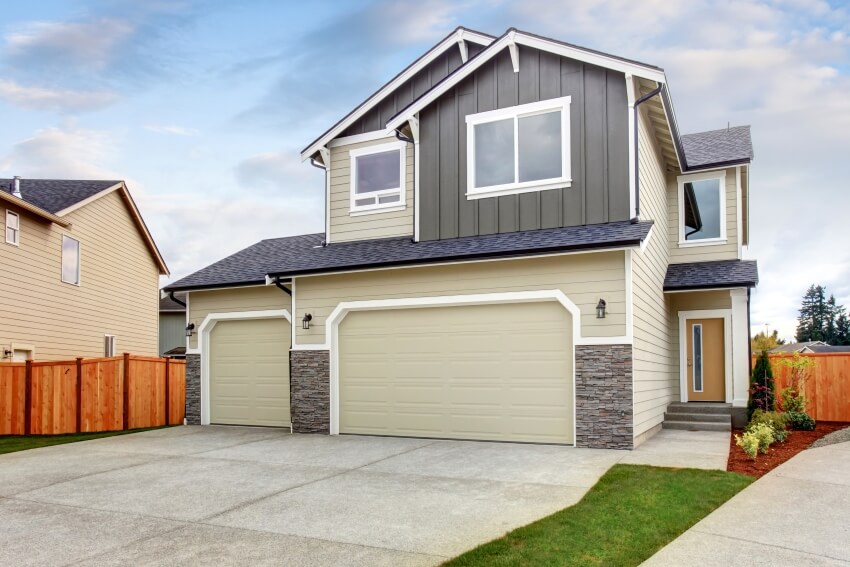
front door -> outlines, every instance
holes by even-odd
[[[707,318],[705,319],[688,319],[686,332],[687,348],[687,384],[689,401],[702,401],[721,402],[725,401],[725,355],[724,318]]]

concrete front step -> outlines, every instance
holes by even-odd
[[[706,414],[731,415],[732,411],[732,405],[723,403],[689,402],[675,402],[668,405],[666,412],[669,414],[679,413],[694,414]]]
[[[671,421],[665,420],[662,424],[662,428],[666,429],[670,429],[694,431],[731,431],[731,422],[727,423],[705,422],[681,421]]]
[[[731,415],[728,413],[724,414],[704,413],[681,413],[677,412],[671,413],[664,413],[664,421],[671,421],[713,423],[731,423]]]

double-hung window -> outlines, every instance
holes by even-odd
[[[393,210],[402,210],[405,206],[405,171],[406,143],[401,141],[393,142],[356,149],[349,152],[350,162],[350,210],[352,214]]]
[[[467,198],[472,199],[567,187],[571,185],[570,160],[570,96],[469,115],[466,117],[467,131]]]
[[[20,242],[20,218],[17,213],[7,210],[5,217],[5,239],[6,243],[18,246]]]
[[[66,235],[63,235],[62,240],[61,271],[61,278],[63,282],[75,285],[80,285],[80,242],[77,240]]]
[[[726,243],[726,203],[725,194],[726,190],[725,171],[678,176],[679,194],[679,246],[690,246],[718,244]]]

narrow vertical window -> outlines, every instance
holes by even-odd
[[[702,331],[702,324],[693,324],[693,388],[695,392],[703,392],[703,354]]]
[[[18,246],[20,241],[20,218],[18,214],[7,210],[5,220],[5,235],[6,243]]]
[[[112,357],[116,355],[116,337],[113,335],[104,335],[104,357]]]
[[[62,242],[61,276],[63,282],[75,285],[80,285],[80,242],[66,235],[63,235]]]

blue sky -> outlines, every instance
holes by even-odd
[[[496,35],[515,27],[659,65],[666,70],[680,126],[685,133],[751,123],[756,155],[752,173],[752,244],[746,255],[759,259],[762,282],[754,295],[753,326],[778,328],[783,336],[791,336],[800,297],[810,283],[821,282],[843,302],[850,304],[850,247],[847,243],[850,182],[850,8],[816,0],[708,2],[570,0],[361,2],[201,1],[183,0],[4,2],[0,26],[0,176],[126,179],[172,270],[175,279],[263,238],[322,231],[323,173],[299,161],[299,150],[458,24]]]

